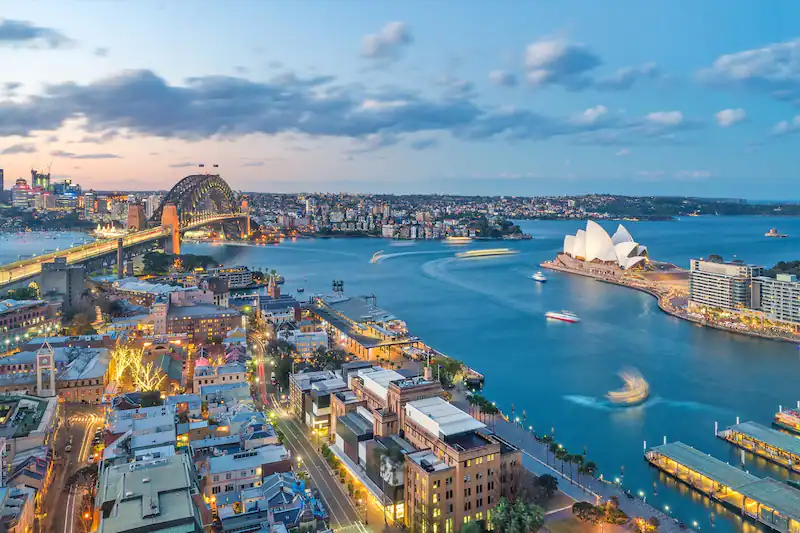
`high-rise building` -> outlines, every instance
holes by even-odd
[[[83,195],[84,205],[84,214],[87,218],[96,212],[95,202],[96,204],[96,194],[92,191],[88,191]]]
[[[739,261],[727,262],[698,259],[692,259],[690,265],[689,296],[690,307],[708,307],[722,309],[744,309],[752,307],[751,283],[754,278],[763,275],[763,268],[755,265],[747,265]]]
[[[153,217],[154,214],[160,205],[163,200],[163,195],[148,195],[144,200],[145,209],[145,213],[148,219]]]
[[[767,318],[774,320],[793,323],[800,327],[800,283],[796,275],[786,274],[777,274],[775,279],[762,276],[753,279],[752,302],[752,308],[762,310]]]
[[[31,186],[34,188],[38,188],[45,191],[50,191],[50,173],[48,172],[47,174],[41,173],[35,169],[31,169]]]
[[[67,313],[75,309],[80,301],[85,286],[85,265],[68,265],[65,257],[57,257],[53,262],[42,263],[41,278],[41,289],[43,295],[60,295],[62,299],[62,311]]]
[[[4,173],[2,168],[0,168],[0,203],[4,203],[5,198],[4,179]]]
[[[30,201],[30,188],[27,182],[24,178],[18,178],[14,186],[11,191],[12,201],[12,207],[25,208],[29,207]]]

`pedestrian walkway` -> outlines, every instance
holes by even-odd
[[[561,474],[561,465],[550,453],[548,444],[538,442],[530,431],[519,424],[507,421],[500,416],[493,424],[495,434],[523,451],[523,465],[537,476],[548,474],[559,479],[559,490],[578,501],[585,501],[596,504],[609,500],[614,495],[619,501],[619,506],[630,518],[641,517],[647,519],[655,517],[660,521],[659,533],[685,533],[693,531],[672,517],[646,503],[641,498],[628,496],[618,485],[586,476],[582,476],[580,480],[572,479],[569,474],[569,465],[564,465],[565,473]],[[454,390],[452,403],[468,413],[469,405],[466,399],[466,392],[460,386]]]

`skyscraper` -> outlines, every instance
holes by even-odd
[[[3,170],[4,169],[0,168],[0,203],[5,203],[6,199],[4,185],[4,175]]]
[[[40,188],[41,190],[50,191],[50,173],[45,174],[39,172],[35,169],[31,169],[31,186],[34,188]]]

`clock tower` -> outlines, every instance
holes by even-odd
[[[53,349],[46,340],[41,348],[37,350],[36,359],[36,394],[40,397],[52,397],[56,395],[56,379],[55,356]]]

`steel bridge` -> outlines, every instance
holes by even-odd
[[[150,221],[153,227],[140,231],[134,231],[120,238],[104,239],[0,266],[0,287],[22,284],[40,275],[43,263],[50,262],[59,257],[65,257],[68,264],[90,263],[105,266],[116,262],[119,277],[123,272],[123,263],[139,253],[161,247],[172,253],[180,253],[180,236],[183,231],[211,224],[222,224],[227,234],[235,233],[243,237],[249,233],[249,208],[246,200],[240,201],[224,180],[218,175],[201,174],[188,176],[177,183],[169,192]]]

